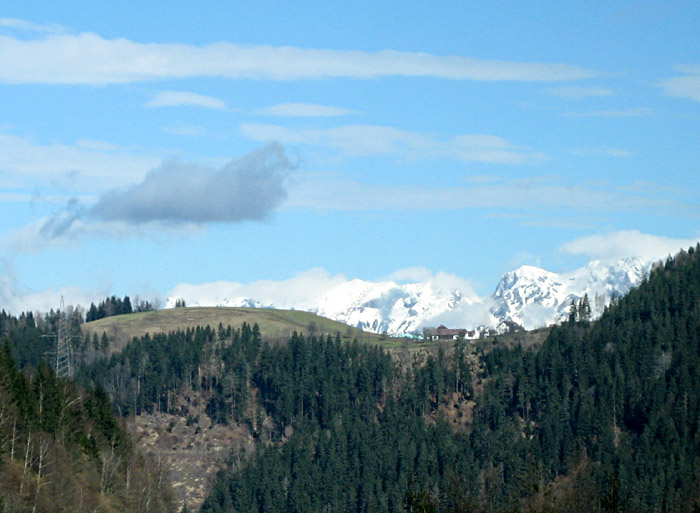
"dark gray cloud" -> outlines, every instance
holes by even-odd
[[[225,165],[218,169],[209,168],[194,164],[175,161],[169,161],[149,172],[143,181],[126,189],[106,192],[88,212],[89,216],[104,221],[122,221],[133,224],[153,222],[182,223],[237,222],[247,220],[263,220],[287,197],[286,178],[293,167],[279,143],[269,143],[263,147]]]

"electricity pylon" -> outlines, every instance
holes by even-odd
[[[71,352],[68,334],[68,328],[66,320],[64,299],[61,295],[60,303],[60,307],[58,319],[58,329],[56,353],[56,362],[55,373],[58,378],[72,377]]]

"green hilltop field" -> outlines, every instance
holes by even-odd
[[[83,332],[91,335],[95,333],[99,336],[104,332],[116,343],[112,350],[119,350],[132,339],[147,334],[166,333],[201,326],[225,326],[239,327],[244,323],[251,325],[258,324],[263,339],[274,341],[281,340],[288,340],[294,332],[310,335],[339,335],[343,341],[357,340],[366,343],[378,343],[390,347],[404,340],[368,332],[304,311],[254,308],[214,307],[185,307],[113,316],[86,323],[82,326]]]

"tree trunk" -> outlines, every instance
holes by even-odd
[[[28,435],[26,447],[24,465],[22,477],[20,485],[20,491],[19,493],[21,497],[24,488],[24,484],[28,468],[30,463],[31,451],[31,430]]]

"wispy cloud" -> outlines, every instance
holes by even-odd
[[[583,255],[592,259],[600,259],[605,260],[626,257],[639,257],[649,260],[662,259],[674,255],[682,249],[686,249],[697,244],[700,239],[700,236],[686,239],[660,236],[642,233],[637,230],[627,230],[583,237],[576,239],[561,246],[560,251],[575,255]]]
[[[553,87],[546,90],[549,95],[574,100],[579,100],[592,97],[604,97],[611,96],[615,93],[612,89],[600,87],[570,86],[559,86],[557,87]]]
[[[161,91],[145,104],[148,107],[174,107],[191,106],[221,110],[225,110],[227,106],[223,100],[214,97],[202,95],[196,93],[184,91]]]
[[[475,134],[461,135],[442,140],[433,135],[401,130],[393,127],[369,125],[347,125],[330,128],[290,128],[277,125],[245,123],[241,125],[241,132],[249,138],[260,141],[276,140],[286,144],[300,144],[312,146],[333,148],[350,157],[374,155],[394,155],[409,159],[428,159],[451,158],[463,161],[504,164],[521,164],[539,161],[545,158],[543,154],[520,147],[500,137],[486,134]]]
[[[502,210],[487,214],[485,217],[497,219],[509,219],[521,226],[544,228],[550,229],[551,228],[580,231],[587,230],[592,230],[601,225],[602,217],[598,216],[590,215],[581,210],[576,213],[569,212],[565,215],[558,215],[554,216],[548,211],[543,209],[539,210],[534,208],[527,211],[524,209],[517,211],[508,211]]]
[[[0,35],[0,83],[102,84],[147,81],[200,76],[263,80],[293,80],[341,77],[363,79],[389,76],[428,77],[456,80],[499,81],[565,81],[589,78],[596,75],[595,71],[578,66],[561,63],[519,62],[478,59],[464,56],[442,56],[420,53],[385,50],[374,52],[249,45],[220,42],[199,46],[175,43],[141,43],[121,38],[111,40],[92,33],[83,33],[76,35],[52,35],[31,40],[25,40]]]
[[[283,117],[325,117],[342,116],[356,114],[356,112],[345,108],[309,103],[282,103],[258,109],[256,113],[261,115]]]
[[[183,298],[190,304],[198,304],[204,306],[215,306],[250,299],[254,299],[266,305],[274,305],[280,308],[302,308],[313,305],[314,301],[331,289],[347,281],[346,277],[341,274],[332,275],[322,268],[313,268],[306,271],[300,272],[288,279],[278,281],[262,280],[245,284],[237,282],[221,281],[199,284],[193,284],[183,283],[176,286],[169,292],[168,296]]]
[[[682,75],[666,78],[660,82],[660,86],[665,89],[666,93],[671,96],[686,98],[696,101],[700,101],[700,65],[688,65],[684,66],[676,66],[674,69]]]
[[[393,281],[400,283],[422,282],[427,281],[432,277],[433,273],[432,271],[424,267],[418,266],[406,268],[395,271],[385,278],[386,280]]]
[[[46,187],[70,190],[74,193],[103,191],[107,188],[132,182],[143,177],[146,172],[158,164],[159,159],[148,155],[144,155],[103,142],[83,139],[71,145],[62,144],[40,145],[28,138],[9,134],[0,134],[0,187],[26,188],[28,183],[41,183]]]
[[[5,311],[18,315],[22,312],[47,312],[52,309],[57,309],[59,297],[64,296],[70,299],[71,304],[84,306],[103,298],[108,295],[109,289],[101,287],[88,291],[82,290],[77,287],[68,287],[52,288],[40,291],[33,290],[20,284],[13,264],[4,257],[0,262],[0,303]]]
[[[621,109],[597,110],[585,112],[576,112],[568,113],[567,116],[572,117],[591,117],[614,118],[632,118],[641,117],[649,115],[653,112],[652,109],[641,107],[635,107],[637,108]]]
[[[65,27],[57,24],[39,24],[24,20],[15,18],[0,18],[0,28],[47,34],[59,34],[65,32]]]
[[[123,222],[105,222],[93,220],[87,220],[88,207],[71,199],[64,208],[48,216],[38,219],[7,234],[0,242],[7,251],[12,254],[37,253],[51,248],[70,247],[76,247],[85,239],[100,239],[122,240],[128,237],[138,236],[147,237],[151,234],[156,234],[160,237],[171,235],[174,231],[174,227],[167,225],[153,223],[149,226],[143,225],[137,227]],[[177,227],[178,233],[182,231],[182,227]],[[191,231],[195,226],[187,226]]]
[[[601,185],[564,183],[560,179],[545,177],[530,179],[502,179],[495,182],[439,187],[395,186],[379,186],[369,183],[363,183],[336,175],[305,173],[297,176],[285,206],[292,208],[311,208],[331,211],[336,210],[442,210],[469,209],[495,209],[525,213],[555,211],[561,216],[563,212],[575,215],[593,210],[599,213],[651,209],[666,212],[681,213],[691,211],[696,215],[700,214],[699,207],[686,203],[675,195],[660,197]]]
[[[603,156],[623,158],[630,157],[633,155],[630,151],[618,148],[606,147],[602,147],[600,148],[577,148],[571,151],[573,154],[583,156]]]
[[[203,126],[197,125],[178,124],[162,127],[162,132],[173,135],[189,137],[195,137],[212,136],[212,133],[208,129]]]

